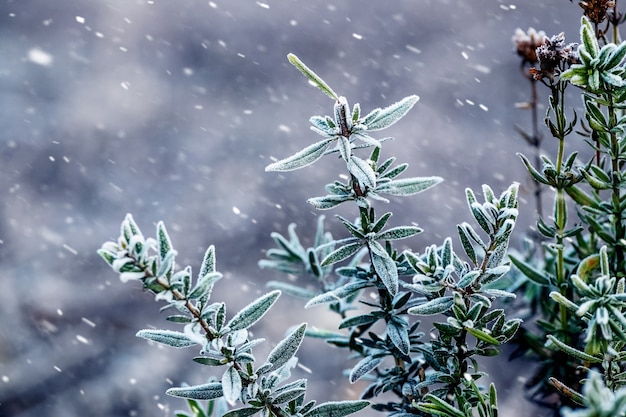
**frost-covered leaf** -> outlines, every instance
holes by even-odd
[[[355,156],[351,156],[349,161],[347,165],[348,171],[357,179],[359,183],[365,186],[370,189],[374,189],[376,184],[376,176],[373,170],[369,164],[365,161]]]
[[[316,296],[318,294],[311,290],[291,284],[280,281],[271,281],[266,284],[268,288],[279,290],[284,293],[288,295],[300,298],[309,299]]]
[[[442,313],[449,310],[452,306],[454,302],[453,296],[445,296],[443,297],[434,299],[427,302],[411,308],[408,311],[409,314],[416,315],[433,315]]]
[[[591,355],[587,353],[574,348],[556,338],[555,336],[550,334],[551,335],[547,335],[549,342],[553,344],[558,348],[569,355],[582,360],[586,362],[593,363],[598,363],[602,362],[602,357],[598,357]]]
[[[157,233],[158,243],[160,258],[164,259],[168,253],[169,253],[173,250],[170,238],[168,234],[164,223],[161,220],[157,225]]]
[[[231,410],[222,415],[221,417],[247,417],[251,416],[255,414],[261,410],[261,408],[249,407],[245,407],[239,409]]]
[[[317,87],[321,90],[332,99],[337,100],[339,99],[338,95],[336,94],[326,82],[308,67],[294,54],[290,53],[288,57],[289,62],[301,72]]]
[[[206,251],[204,255],[200,270],[198,274],[198,279],[205,276],[209,273],[212,273],[216,272],[216,267],[215,248],[212,244]]]
[[[222,388],[224,397],[229,404],[233,405],[241,395],[242,386],[243,388],[241,377],[238,371],[233,367],[235,366],[230,366],[227,370],[222,377]]]
[[[398,320],[392,320],[387,324],[387,335],[390,339],[395,347],[404,355],[408,355],[410,347],[409,339],[408,334],[407,327],[398,322]]]
[[[395,262],[381,245],[377,242],[371,241],[369,245],[372,263],[377,274],[392,297],[396,295],[398,288],[398,274],[397,267]]]
[[[369,401],[359,400],[357,401],[349,401],[327,402],[314,407],[303,416],[305,417],[343,417],[357,412],[363,409],[369,405]]]
[[[190,323],[192,322],[192,318],[190,316],[178,315],[171,315],[166,318],[166,320],[177,323]]]
[[[580,33],[582,43],[586,50],[592,58],[598,57],[600,49],[598,41],[596,37],[595,31],[590,21],[584,15],[581,20],[581,24]]]
[[[340,262],[348,258],[358,252],[358,250],[364,245],[359,241],[358,241],[340,247],[332,252],[323,259],[321,265],[326,266],[331,265],[335,263]]]
[[[280,295],[280,291],[274,290],[260,297],[245,307],[234,316],[226,325],[231,331],[234,331],[248,328],[258,321],[271,307]]]
[[[609,69],[609,70],[620,65],[626,55],[626,41],[622,41],[617,47],[613,49],[610,55],[607,60],[603,63],[604,68]]]
[[[156,276],[159,277],[169,274],[173,271],[174,263],[174,259],[176,255],[176,251],[170,250],[160,262],[158,268],[156,272]]]
[[[361,326],[367,324],[371,324],[383,318],[380,314],[369,313],[361,315],[345,318],[338,326],[339,329],[354,327]]]
[[[307,323],[302,323],[291,333],[274,347],[267,357],[265,364],[258,368],[257,374],[268,373],[276,370],[288,362],[296,353],[301,343],[306,331]]]
[[[398,227],[391,228],[380,234],[375,237],[379,240],[396,240],[403,239],[417,235],[423,231],[421,228],[413,226],[400,226]]]
[[[492,345],[496,345],[496,346],[500,344],[501,343],[489,334],[479,329],[474,328],[470,327],[465,327],[465,330],[481,341],[488,343]]]
[[[221,397],[223,396],[222,383],[214,382],[200,385],[184,387],[179,387],[171,388],[166,391],[166,394],[176,397],[189,398],[199,400],[209,400]]]
[[[356,139],[358,139],[365,143],[365,144],[369,146],[373,146],[377,148],[379,148],[382,146],[380,141],[368,135],[364,132],[355,132],[357,133],[353,133],[350,137],[351,140]]]
[[[188,298],[193,300],[198,299],[202,299],[207,300],[210,298],[210,294],[214,285],[222,276],[222,274],[217,272],[213,272],[207,274],[198,280],[195,287],[193,288],[188,296]]]
[[[122,272],[119,277],[121,282],[125,283],[132,280],[140,280],[144,278],[145,276],[145,272],[143,271],[129,271],[127,272]]]
[[[445,417],[467,417],[468,415],[455,407],[449,404],[445,401],[431,394],[426,394],[423,399],[423,402],[417,403],[417,408],[421,411],[425,412],[429,415]]]
[[[283,404],[305,395],[306,391],[306,387],[295,387],[288,390],[285,390],[279,393],[273,400],[273,404]]]
[[[406,115],[406,114],[415,104],[420,98],[416,95],[411,95],[383,109],[376,109],[364,118],[363,123],[366,124],[368,131],[372,131],[381,130],[390,126]],[[375,117],[370,117],[374,112],[376,112]]]
[[[198,363],[209,366],[220,366],[224,365],[224,362],[220,359],[209,357],[205,357],[201,356],[199,357],[194,357],[193,360]]]
[[[339,149],[342,158],[345,162],[349,163],[349,161],[352,155],[351,148],[351,144],[349,140],[344,136],[339,136],[338,138],[338,142],[337,146]]]
[[[169,330],[154,330],[146,329],[137,332],[136,336],[162,344],[177,348],[183,348],[196,345],[196,342],[192,340],[183,333]]]
[[[291,156],[282,160],[272,163],[265,168],[265,171],[278,171],[283,172],[295,170],[312,164],[323,156],[326,151],[336,139],[335,137],[330,137],[311,145]]]
[[[370,282],[363,280],[352,282],[328,292],[319,295],[310,300],[305,306],[305,308],[309,308],[316,305],[326,303],[332,302],[336,302],[342,299],[352,295],[357,292],[364,288],[371,286]]]
[[[383,357],[377,357],[367,356],[360,361],[354,366],[350,372],[349,377],[349,382],[354,383],[377,367],[382,361]]]
[[[311,198],[306,201],[317,209],[324,210],[333,208],[344,202],[352,199],[353,197],[349,195],[327,195],[329,196]]]
[[[466,226],[462,225],[457,225],[457,229],[461,243],[465,252],[470,259],[474,265],[478,265],[476,253],[470,239],[471,238],[466,229]]]
[[[457,284],[457,288],[464,289],[473,284],[476,280],[481,274],[481,270],[474,270],[468,272],[460,278]]]
[[[416,194],[426,190],[443,181],[442,177],[418,177],[414,178],[410,178],[394,180],[381,184],[376,188],[376,192],[399,196],[407,196]]]
[[[392,214],[391,212],[387,212],[380,217],[372,227],[371,230],[374,233],[378,233],[384,228]]]

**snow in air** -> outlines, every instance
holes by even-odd
[[[46,52],[41,49],[37,48],[33,48],[28,51],[28,60],[33,63],[38,65],[47,67],[51,65],[53,61],[53,57],[50,53]]]

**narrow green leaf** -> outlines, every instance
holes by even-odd
[[[325,81],[314,72],[308,67],[294,54],[290,53],[288,57],[289,62],[301,72],[317,87],[328,96],[332,99],[338,100],[338,96]]]
[[[207,411],[206,414],[202,406],[195,400],[191,399],[187,399],[187,404],[193,415],[193,417],[210,417],[212,413],[212,408],[211,406],[207,407]]]
[[[382,180],[384,178],[393,179],[402,173],[408,168],[409,164],[405,163],[403,163],[399,165],[379,176]],[[380,169],[379,172],[383,172]]]
[[[273,400],[273,404],[284,404],[296,399],[305,395],[306,391],[306,387],[298,387],[294,388],[280,392]]]
[[[184,348],[198,344],[197,343],[188,338],[184,333],[167,330],[152,330],[146,329],[137,332],[136,336],[162,344],[177,348]]]
[[[511,261],[526,277],[537,285],[546,286],[550,285],[552,280],[548,272],[538,270],[528,263],[510,254],[509,257]]]
[[[328,195],[323,197],[316,197],[308,199],[307,202],[313,206],[317,209],[321,210],[325,210],[333,208],[344,202],[352,199],[353,197],[349,195]]]
[[[605,69],[611,69],[620,65],[626,55],[626,41],[623,41],[614,49],[609,57],[604,64]]]
[[[370,189],[374,189],[376,185],[376,177],[375,173],[369,164],[365,161],[355,156],[351,156],[348,162],[347,167],[348,171],[363,185]]]
[[[471,239],[466,229],[463,225],[457,225],[457,229],[460,240],[464,250],[467,255],[475,266],[479,264],[478,263],[476,253],[470,239]]]
[[[430,414],[430,415],[446,417],[467,417],[467,415],[461,411],[449,404],[445,401],[431,394],[427,394],[424,396],[424,400],[429,402],[421,402],[417,403],[417,407],[419,410]]]
[[[305,308],[309,308],[320,304],[332,302],[336,302],[353,294],[359,291],[364,288],[368,287],[372,285],[368,281],[362,280],[352,282],[328,292],[319,295],[310,300],[305,306]]]
[[[212,383],[186,387],[179,387],[171,388],[166,391],[166,394],[176,397],[189,398],[199,400],[209,400],[221,397],[223,396],[222,383],[214,382]]]
[[[433,315],[442,313],[447,311],[451,308],[454,303],[454,300],[452,296],[446,296],[434,299],[409,309],[407,313],[414,315]]]
[[[233,367],[235,366],[230,366],[222,376],[222,385],[223,395],[227,402],[232,405],[240,398],[242,388],[243,388],[241,376],[240,376],[238,371]]]
[[[589,21],[584,15],[581,20],[581,25],[580,34],[582,43],[586,50],[592,58],[597,58],[599,54],[599,46],[598,41],[595,35],[595,31],[590,21]]]
[[[212,366],[221,366],[225,364],[220,359],[208,357],[200,356],[199,357],[195,357],[194,356],[193,361],[203,365]]]
[[[245,307],[234,316],[226,325],[232,331],[234,331],[248,328],[258,321],[271,307],[280,295],[280,291],[274,290],[260,297]]]
[[[163,260],[173,248],[172,247],[171,241],[168,234],[164,223],[161,220],[157,225],[157,233],[158,243],[159,249],[160,259]]]
[[[327,402],[314,407],[303,416],[305,417],[344,417],[355,413],[363,409],[369,405],[369,401],[359,400],[357,401],[349,401]]]
[[[376,240],[396,240],[408,238],[416,235],[424,231],[421,228],[413,226],[401,226],[397,227],[391,228],[376,236]]]
[[[248,407],[244,407],[246,408],[242,408],[228,411],[220,417],[248,417],[253,415],[260,411],[263,408]]]
[[[338,136],[338,142],[337,146],[340,152],[342,158],[345,162],[349,164],[350,159],[352,155],[351,148],[351,144],[349,140],[344,136]]]
[[[300,298],[309,299],[319,294],[311,290],[291,284],[280,281],[270,281],[266,284],[267,287],[272,289],[279,290],[284,293],[288,295]]]
[[[463,276],[461,278],[458,282],[457,285],[458,288],[464,289],[473,284],[476,280],[481,274],[481,270],[472,270],[467,273]]]
[[[376,117],[368,121],[366,124],[368,131],[374,131],[381,130],[390,126],[406,115],[419,99],[419,97],[415,95],[411,95],[383,109],[380,109],[376,115]],[[365,121],[369,118],[366,116]]]
[[[371,231],[374,233],[377,233],[381,231],[387,223],[392,214],[391,212],[387,212],[380,217],[372,227]]]
[[[602,362],[602,358],[593,356],[570,346],[561,341],[552,335],[547,335],[547,337],[551,343],[552,343],[558,348],[569,355],[581,360],[586,361],[590,363],[598,363]]]
[[[326,151],[336,139],[335,137],[330,137],[311,145],[291,156],[282,160],[272,163],[265,168],[265,171],[276,171],[283,172],[295,170],[312,164],[323,156]]]
[[[265,364],[258,368],[257,373],[262,374],[268,373],[278,369],[290,360],[296,353],[301,343],[306,331],[307,323],[302,323],[291,333],[274,347],[267,357]]]
[[[568,299],[568,298],[556,291],[552,291],[549,295],[553,300],[569,309],[573,312],[577,312],[579,308],[579,306]]]
[[[475,337],[480,340],[495,346],[500,345],[500,342],[496,339],[487,333],[479,329],[465,326],[465,330],[467,331]]]
[[[363,246],[363,242],[358,241],[340,247],[332,252],[323,259],[321,265],[326,266],[331,265],[335,263],[340,262],[348,258],[358,252],[358,250]]]
[[[370,241],[368,245],[370,252],[372,264],[378,276],[392,297],[396,295],[398,288],[398,273],[396,263],[379,243],[375,241]]]
[[[520,158],[528,171],[534,180],[545,185],[550,185],[550,182],[546,179],[544,175],[538,171],[526,157],[522,154],[521,153],[517,153],[517,154]]]
[[[361,227],[355,224],[354,224],[345,218],[339,215],[335,216],[341,221],[352,236],[358,239],[363,239],[366,237],[365,236],[361,230]]]
[[[111,251],[110,251],[106,249],[102,248],[97,250],[97,254],[100,256],[111,266],[116,259],[116,254]]]
[[[200,299],[209,300],[211,292],[214,285],[222,276],[222,274],[217,272],[211,272],[200,278],[191,292],[188,296],[188,298],[193,300]]]
[[[177,323],[188,323],[192,322],[192,318],[187,316],[181,315],[171,315],[167,317],[166,320]]]
[[[352,369],[349,375],[349,379],[350,383],[354,383],[377,367],[381,363],[383,359],[382,357],[377,357],[367,356],[359,361]]]
[[[417,194],[430,188],[438,184],[444,180],[440,177],[418,177],[414,178],[410,178],[394,180],[378,185],[375,192],[384,193],[397,196],[405,196]]]
[[[200,270],[198,274],[198,279],[205,276],[209,273],[213,273],[216,272],[216,264],[215,249],[214,245],[209,246],[204,255]]]
[[[410,346],[407,328],[399,323],[393,320],[392,320],[387,323],[387,335],[395,347],[404,355],[408,355]]]

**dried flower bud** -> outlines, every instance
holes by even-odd
[[[537,62],[536,49],[543,44],[545,36],[545,32],[541,31],[537,32],[534,28],[529,28],[525,33],[521,28],[517,28],[512,39],[515,45],[517,54],[523,58],[523,63],[528,63],[533,65]]]
[[[593,23],[598,24],[604,21],[608,17],[607,10],[615,6],[615,1],[611,0],[590,0],[588,1],[580,1],[579,4],[582,9],[585,16]]]
[[[539,65],[539,69],[532,68],[530,73],[534,78],[538,80],[544,77],[548,77],[552,80],[556,73],[561,71],[565,67],[579,61],[576,53],[577,45],[576,43],[565,44],[564,32],[561,33],[550,38],[544,37],[543,42],[535,51]]]

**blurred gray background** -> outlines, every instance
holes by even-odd
[[[521,77],[511,38],[516,27],[544,29],[549,35],[565,31],[567,41],[577,41],[580,7],[566,0],[523,1],[476,0],[362,1],[282,0],[178,1],[150,0],[53,1],[1,0],[0,15],[0,416],[167,416],[184,404],[162,393],[172,384],[205,382],[212,369],[192,363],[196,351],[161,349],[133,336],[139,328],[169,326],[152,297],[133,284],[122,284],[95,252],[104,241],[115,239],[125,213],[132,212],[145,235],[153,235],[156,221],[165,220],[179,255],[178,264],[198,267],[207,245],[217,245],[218,269],[225,274],[212,296],[227,301],[231,314],[263,292],[266,280],[286,278],[255,267],[272,242],[268,235],[295,221],[301,234],[311,236],[317,217],[305,198],[324,194],[323,186],[342,172],[332,159],[288,175],[263,172],[271,157],[283,158],[319,139],[309,128],[308,117],[332,112],[332,103],[287,62],[286,55],[293,51],[351,103],[359,102],[364,112],[392,103],[411,93],[422,97],[405,119],[382,134],[398,138],[384,148],[384,158],[393,155],[410,164],[409,176],[443,176],[447,181],[428,192],[377,207],[394,210],[393,225],[416,222],[427,231],[405,244],[418,251],[455,233],[455,224],[468,220],[463,189],[489,183],[498,193],[515,180],[522,183],[522,211],[517,240],[534,217],[529,184],[516,152],[531,152],[514,130],[514,124],[530,127],[530,113],[514,107],[529,98],[528,82]],[[363,386],[348,386],[340,371],[351,366],[341,351],[307,339],[298,357],[313,373],[297,370],[297,376],[310,378],[310,397],[320,401],[357,398]],[[501,412],[508,416],[549,415],[548,411],[533,411],[523,397],[522,381],[529,371],[527,363],[502,360],[491,365],[500,381]],[[292,324],[305,321],[317,326],[333,326],[337,320],[320,309],[303,311],[301,301],[283,296],[257,333],[276,342]],[[330,226],[338,237],[345,234],[328,213]]]

